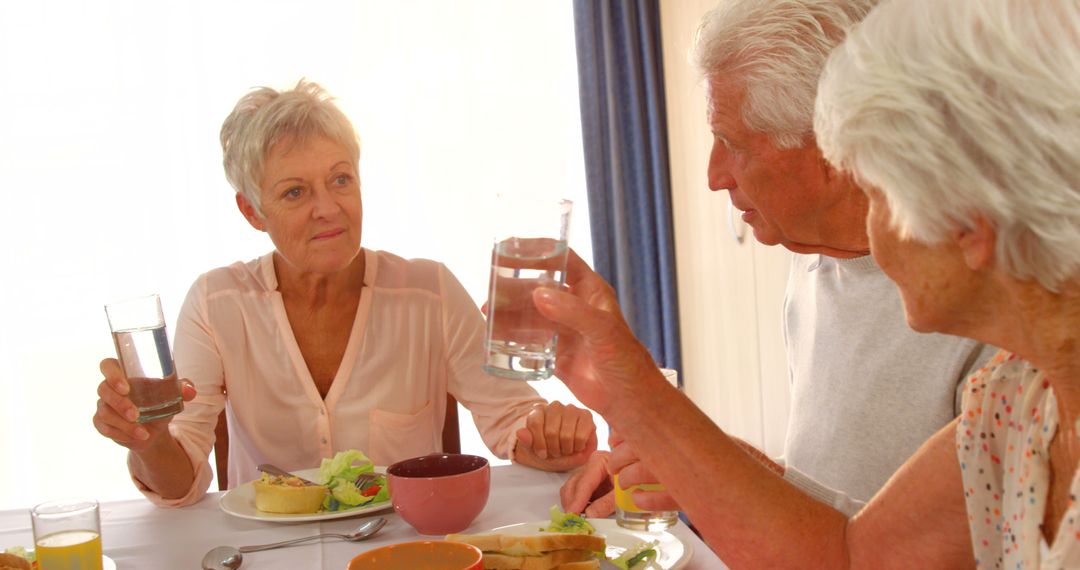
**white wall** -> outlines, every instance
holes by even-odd
[[[449,3],[436,0],[187,0],[180,2],[42,0],[0,3],[0,242],[6,246],[0,267],[0,510],[82,493],[104,500],[134,495],[124,467],[124,450],[97,434],[92,425],[99,360],[114,352],[101,305],[110,300],[151,292],[161,293],[170,324],[192,280],[206,269],[269,252],[272,244],[240,218],[221,170],[217,131],[236,99],[255,85],[283,87],[303,76],[325,85],[353,120],[362,138],[361,166],[365,247],[444,260],[478,301],[485,295],[491,233],[480,213],[489,198],[506,187],[564,196],[576,200],[571,243],[590,259],[581,146],[571,3],[521,0],[475,0]],[[465,429],[467,450],[480,451]],[[557,392],[561,386],[553,380],[540,385]]]
[[[728,193],[710,191],[707,184],[707,166],[712,140],[707,122],[703,84],[688,62],[687,53],[702,15],[716,5],[716,0],[661,0],[660,5],[676,250],[684,388],[689,397],[724,430],[776,456],[782,452],[789,407],[789,384],[781,318],[790,255],[784,248],[763,246],[730,210]],[[733,237],[742,231],[741,242]]]

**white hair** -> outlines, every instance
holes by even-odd
[[[354,166],[358,169],[359,155],[359,141],[351,123],[321,86],[302,78],[292,89],[279,91],[266,87],[257,88],[242,97],[222,125],[220,134],[226,178],[235,190],[246,198],[262,216],[260,185],[265,158],[273,145],[290,136],[293,144],[318,136],[330,138],[345,147]]]
[[[768,135],[773,144],[782,149],[801,148],[809,142],[813,127],[814,101],[820,73],[831,50],[843,40],[846,31],[865,16],[878,0],[725,0],[704,16],[698,28],[690,56],[692,62],[706,81],[717,79],[743,81],[746,95],[741,112],[742,121],[749,129]]]
[[[1012,277],[1036,281],[1055,292],[1061,283],[1080,274],[1080,3],[1075,0],[908,0],[882,3],[832,56],[822,77],[814,122],[817,141],[827,159],[838,168],[851,172],[862,186],[882,190],[892,213],[892,223],[902,236],[925,243],[938,243],[955,230],[972,227],[975,216],[986,217],[997,229],[996,260]]]

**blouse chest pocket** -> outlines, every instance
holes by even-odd
[[[433,403],[430,399],[420,410],[412,414],[405,414],[374,409],[370,413],[370,427],[368,449],[368,456],[378,465],[389,465],[398,461],[435,452],[439,444],[439,430],[435,428],[436,421]]]

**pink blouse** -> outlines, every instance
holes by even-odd
[[[230,437],[228,480],[231,487],[258,477],[256,465],[269,462],[290,470],[317,467],[322,459],[349,448],[360,449],[379,466],[440,450],[447,392],[454,395],[472,414],[484,442],[498,457],[510,457],[526,415],[536,405],[546,402],[526,383],[492,377],[482,372],[484,319],[462,286],[443,264],[427,260],[406,260],[389,253],[364,250],[366,264],[363,291],[344,357],[325,400],[319,395],[292,332],[277,284],[272,253],[246,263],[237,263],[202,274],[191,287],[180,313],[176,330],[174,355],[179,376],[194,381],[198,394],[170,424],[170,431],[188,454],[196,473],[192,488],[181,499],[162,499],[136,480],[136,484],[151,502],[164,506],[183,506],[199,501],[213,479],[209,459],[218,413],[226,408]]]

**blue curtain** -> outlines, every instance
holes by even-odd
[[[658,0],[575,0],[574,8],[586,176],[595,270],[615,287],[623,311],[637,337],[647,346],[656,362],[662,366],[679,370],[681,364],[678,325],[678,312],[658,4]]]

